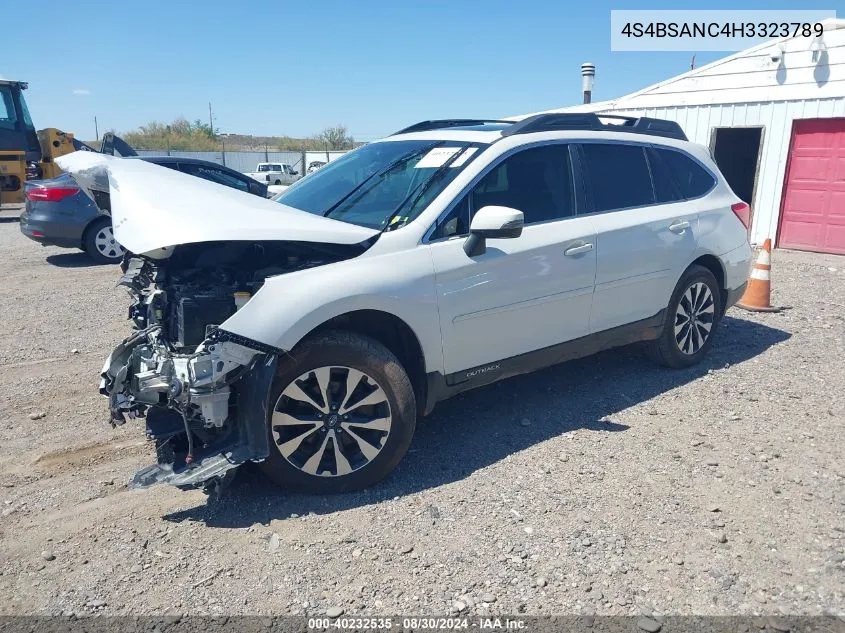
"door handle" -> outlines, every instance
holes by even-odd
[[[587,243],[578,246],[574,246],[569,248],[564,251],[564,256],[574,256],[588,252],[593,250],[593,243]]]
[[[679,221],[674,223],[669,226],[669,230],[673,232],[678,234],[683,233],[686,229],[690,227],[690,223],[687,221]]]

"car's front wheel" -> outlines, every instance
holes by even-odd
[[[693,265],[684,272],[675,289],[668,305],[664,327],[660,337],[649,344],[649,355],[659,363],[669,367],[678,368],[687,367],[700,362],[712,344],[712,337],[721,317],[721,296],[718,284],[712,272],[703,266]]]
[[[307,492],[330,493],[361,489],[378,482],[394,470],[409,448],[416,424],[416,401],[408,375],[396,357],[385,347],[371,338],[347,332],[335,331],[308,340],[293,350],[292,357],[281,362],[272,390],[270,401],[273,405],[268,415],[268,431],[271,445],[269,457],[262,464],[262,469],[278,485]]]
[[[83,250],[91,257],[95,260],[102,263],[115,263],[120,262],[124,255],[125,251],[121,245],[115,240],[111,220],[109,217],[103,217],[94,221],[86,230],[83,241]]]

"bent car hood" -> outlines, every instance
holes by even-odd
[[[93,200],[92,190],[109,191],[115,239],[132,253],[141,254],[182,244],[216,241],[233,241],[283,240],[341,244],[357,244],[375,236],[378,231],[308,213],[250,194],[138,159],[125,159],[89,152],[78,151],[55,159],[60,167],[71,174]]]

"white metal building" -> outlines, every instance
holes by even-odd
[[[553,111],[591,111],[677,120],[692,141],[708,146],[737,195],[753,205],[751,242],[759,243],[769,236],[778,246],[825,252],[845,254],[845,20],[826,21],[824,34],[818,38],[788,38],[765,43],[653,85],[619,99]]]

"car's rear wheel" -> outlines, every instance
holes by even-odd
[[[651,342],[647,348],[650,356],[659,363],[669,367],[678,368],[688,367],[697,363],[705,356],[712,343],[712,338],[721,316],[721,296],[718,284],[712,272],[704,267],[695,264],[685,271],[675,288],[667,309],[664,327],[659,338]]]
[[[273,481],[282,486],[307,492],[326,493],[350,491],[370,486],[387,476],[398,464],[407,451],[413,436],[416,420],[416,407],[414,393],[406,372],[398,360],[389,350],[373,339],[352,333],[336,331],[309,340],[294,350],[291,358],[281,362],[271,393],[272,408],[268,415],[268,431],[271,445],[269,458],[262,463],[262,468]]]
[[[96,261],[104,263],[118,263],[123,257],[125,251],[121,245],[115,240],[111,220],[107,216],[94,221],[87,229],[83,241],[83,250]]]

